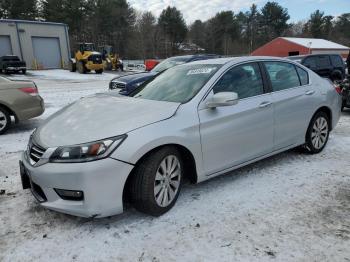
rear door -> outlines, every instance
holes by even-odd
[[[274,150],[279,150],[294,145],[302,143],[305,137],[306,131],[310,118],[314,109],[317,102],[314,97],[316,91],[309,83],[308,73],[303,69],[291,63],[276,61],[263,62],[264,63],[271,87],[274,113]]]
[[[329,77],[330,77],[333,70],[333,67],[331,62],[330,57],[329,55],[320,55],[318,56],[317,57],[317,72],[320,76]]]
[[[220,78],[207,98],[216,93],[225,92],[237,92],[239,99],[238,104],[231,106],[212,108],[203,108],[199,110],[200,128],[204,167],[207,175],[213,175],[217,172],[230,168],[268,153],[272,151],[273,145],[273,110],[271,102],[271,95],[264,92],[264,83],[259,64],[257,63],[249,63],[236,66],[230,69]]]

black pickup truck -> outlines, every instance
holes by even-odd
[[[0,73],[2,73],[3,72],[7,74],[8,73],[13,72],[17,73],[21,71],[24,75],[26,72],[26,64],[25,62],[20,60],[18,56],[12,55],[8,55],[0,57]]]

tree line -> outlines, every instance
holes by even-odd
[[[0,19],[23,19],[67,23],[69,28],[71,46],[74,51],[77,42],[93,42],[96,46],[107,45],[112,45],[117,52],[123,57],[131,59],[163,58],[188,52],[204,52],[225,55],[237,55],[248,54],[262,45],[279,36],[302,37],[322,38],[331,40],[350,47],[350,13],[345,13],[335,18],[319,10],[314,11],[307,20],[290,23],[290,16],[287,9],[276,2],[267,2],[260,10],[254,3],[247,12],[221,11],[206,21],[196,20],[192,24],[187,25],[180,10],[174,7],[168,7],[162,11],[159,17],[155,17],[151,12],[143,12],[135,9],[125,0],[0,0]],[[191,48],[183,48],[187,45]]]

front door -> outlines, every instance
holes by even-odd
[[[237,92],[239,99],[239,103],[233,106],[219,107],[213,109],[202,107],[199,111],[201,141],[202,145],[203,159],[206,175],[214,175],[216,173],[254,159],[270,152],[273,150],[273,111],[271,94],[265,94],[261,71],[258,63],[250,63],[236,66],[227,71],[215,85],[207,99],[215,93],[224,92]]]

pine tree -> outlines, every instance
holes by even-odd
[[[38,1],[36,0],[1,0],[0,9],[0,14],[2,18],[9,19],[17,19],[30,20],[34,20],[38,18]]]

